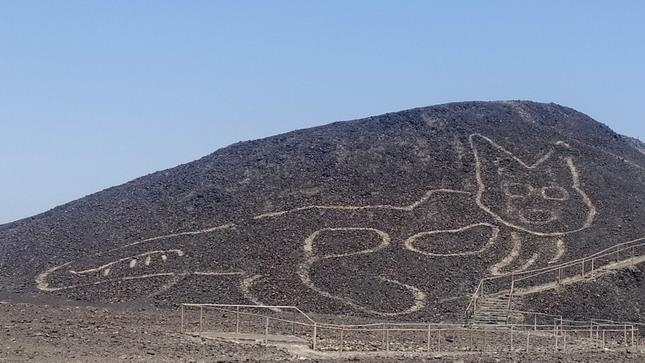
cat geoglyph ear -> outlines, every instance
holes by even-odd
[[[552,147],[539,154],[540,156],[533,162],[526,162],[501,146],[486,136],[477,133],[469,135],[469,140],[478,168],[481,167],[482,162],[491,162],[498,166],[513,164],[528,169],[534,169],[547,161],[553,159],[560,159],[556,156],[567,144]]]

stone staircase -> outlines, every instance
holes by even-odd
[[[517,324],[522,323],[525,319],[522,313],[514,312],[508,314],[509,306],[509,292],[487,296],[479,299],[474,312],[469,321],[474,325],[505,325],[509,323]],[[513,310],[515,304],[511,303],[511,310]]]

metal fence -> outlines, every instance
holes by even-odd
[[[508,305],[509,315],[513,311],[512,304],[514,296],[531,293],[537,288],[548,288],[550,284],[554,287],[563,284],[570,283],[587,278],[593,278],[613,269],[625,267],[645,261],[645,237],[616,245],[588,256],[553,266],[499,276],[488,277],[481,280],[472,296],[465,313],[467,319],[475,313],[481,300],[487,297],[505,294],[508,295]]]
[[[395,323],[381,322],[361,324],[340,324],[320,322],[293,306],[232,305],[224,304],[181,304],[181,332],[204,334],[211,332],[224,333],[228,339],[247,338],[267,344],[287,338],[297,338],[299,342],[304,342],[309,348],[317,351],[358,352],[405,352],[428,353],[455,352],[540,352],[557,350],[566,351],[586,351],[598,349],[633,346],[639,343],[638,331],[633,325],[610,322],[579,322],[556,318],[549,324],[526,324],[464,326],[456,324],[416,323]]]

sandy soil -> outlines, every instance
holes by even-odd
[[[177,311],[144,306],[135,307],[107,306],[81,306],[65,301],[36,301],[25,297],[9,298],[1,296],[0,306],[0,362],[21,362],[25,361],[44,362],[197,362],[297,360],[304,361],[364,361],[368,362],[395,361],[472,362],[502,362],[519,361],[542,362],[645,362],[645,354],[634,351],[609,351],[593,353],[563,353],[559,352],[537,353],[494,354],[468,353],[417,355],[396,355],[384,356],[384,353],[373,352],[369,354],[326,354],[308,355],[306,349],[300,352],[276,347],[268,347],[258,344],[240,344],[218,340],[200,338],[179,332],[179,315]]]

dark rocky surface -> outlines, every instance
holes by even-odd
[[[645,158],[641,143],[622,136],[581,113],[559,105],[528,102],[465,102],[421,108],[296,131],[260,140],[237,143],[188,164],[152,174],[69,203],[33,217],[0,226],[0,288],[7,293],[40,293],[96,303],[149,302],[159,305],[194,302],[289,304],[320,313],[341,313],[400,319],[442,321],[461,319],[468,296],[496,263],[502,273],[524,266],[536,255],[530,268],[544,267],[558,254],[556,240],[563,239],[565,249],[560,261],[575,259],[627,240],[645,236]],[[498,265],[521,240],[518,256],[506,266]],[[597,312],[602,318],[613,307],[599,306]],[[644,302],[643,293],[629,301]],[[626,290],[610,281],[612,288]]]
[[[645,303],[643,299],[645,295],[645,266],[640,265],[633,268],[626,269],[602,276],[590,282],[568,286],[563,286],[557,289],[530,295],[524,298],[524,304],[545,313],[565,316],[571,319],[580,320],[588,320],[601,318],[621,322],[645,322]],[[639,327],[645,333],[645,324]]]

